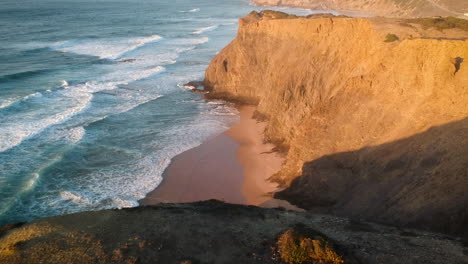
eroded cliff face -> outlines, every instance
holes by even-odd
[[[455,29],[440,31],[433,29],[423,30],[421,26],[404,20],[368,19],[337,17],[321,17],[309,18],[288,16],[282,13],[266,12],[261,14],[253,13],[240,20],[238,37],[215,57],[206,73],[205,83],[211,91],[210,96],[258,103],[257,112],[269,119],[265,134],[266,140],[287,145],[289,149],[284,168],[273,178],[289,187],[277,195],[303,208],[312,209],[320,208],[334,213],[392,223],[431,228],[437,230],[467,235],[468,209],[468,138],[468,39],[468,32]],[[386,43],[387,34],[395,34],[399,39]]]
[[[397,17],[446,16],[458,16],[462,17],[464,13],[468,12],[468,2],[456,0],[414,0],[410,1],[392,0],[375,0],[371,1],[363,0],[253,0],[253,2],[260,5],[277,6],[286,6],[324,10],[336,10],[357,11],[364,12],[370,15]]]

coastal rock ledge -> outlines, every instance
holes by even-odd
[[[468,98],[468,29],[466,21],[452,18],[420,19],[350,18],[346,17],[320,16],[298,17],[278,12],[266,11],[260,13],[253,12],[240,20],[237,38],[215,57],[206,72],[205,83],[210,98],[219,98],[256,104],[258,116],[269,120],[265,133],[266,140],[284,147],[287,151],[286,161],[280,172],[274,175],[273,179],[287,188],[276,194],[277,198],[284,199],[304,209],[398,225],[430,229],[460,236],[468,236]]]

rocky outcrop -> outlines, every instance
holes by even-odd
[[[365,14],[379,16],[401,17],[442,16],[458,16],[463,17],[463,13],[468,12],[468,2],[455,0],[414,0],[410,1],[392,0],[376,0],[372,1],[362,0],[251,0],[258,5],[277,6],[285,6],[323,10],[336,10],[364,12]]]
[[[465,64],[468,57],[468,32],[454,27],[444,30],[431,28],[434,21],[420,25],[418,20],[365,19],[340,17],[296,17],[270,11],[259,14],[254,12],[240,20],[238,37],[215,57],[206,72],[205,85],[211,90],[210,97],[244,100],[258,104],[259,115],[269,119],[265,134],[266,140],[287,146],[289,150],[283,169],[273,178],[288,188],[276,195],[302,207],[389,223],[426,228],[468,236],[468,196],[466,192],[468,185],[468,69]]]
[[[26,263],[30,264],[43,263],[53,264],[58,263],[96,264],[103,263],[201,263],[285,263],[281,261],[288,248],[283,246],[289,239],[283,235],[292,230],[300,236],[312,236],[319,241],[327,241],[347,263],[380,263],[391,264],[412,263],[416,264],[447,263],[466,263],[468,259],[466,245],[455,239],[435,234],[395,228],[363,222],[357,222],[342,218],[299,212],[226,204],[214,201],[189,204],[169,204],[120,210],[108,210],[96,212],[88,212],[42,219],[31,223],[0,228],[0,264]]]

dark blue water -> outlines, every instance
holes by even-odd
[[[94,1],[71,0],[57,1],[9,1],[2,0],[0,13],[0,223],[30,220],[45,216],[108,208],[137,206],[137,202],[160,183],[162,172],[174,156],[221,132],[237,119],[235,110],[219,102],[209,102],[183,88],[182,84],[192,80],[201,80],[208,64],[215,54],[235,37],[238,18],[257,8],[244,1],[236,0],[187,0],[165,1],[158,0]]]

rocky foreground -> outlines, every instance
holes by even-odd
[[[27,263],[221,263],[284,263],[283,258],[292,264],[304,260],[313,263],[411,263],[415,264],[446,263],[457,264],[468,263],[468,245],[460,240],[441,235],[362,222],[355,222],[348,219],[308,213],[228,204],[216,201],[209,201],[190,204],[168,204],[159,206],[83,213],[42,219],[31,223],[7,226],[0,229],[0,264]],[[307,241],[314,251],[306,250]]]
[[[431,229],[460,236],[468,236],[468,119],[468,21],[451,18],[415,19],[354,18],[326,16],[298,17],[278,12],[265,11],[261,13],[253,12],[240,20],[238,37],[216,56],[206,72],[205,82],[211,98],[223,98],[257,105],[257,117],[269,120],[265,133],[266,140],[280,144],[287,154],[285,166],[273,178],[288,188],[275,196],[306,209],[397,225]]]

